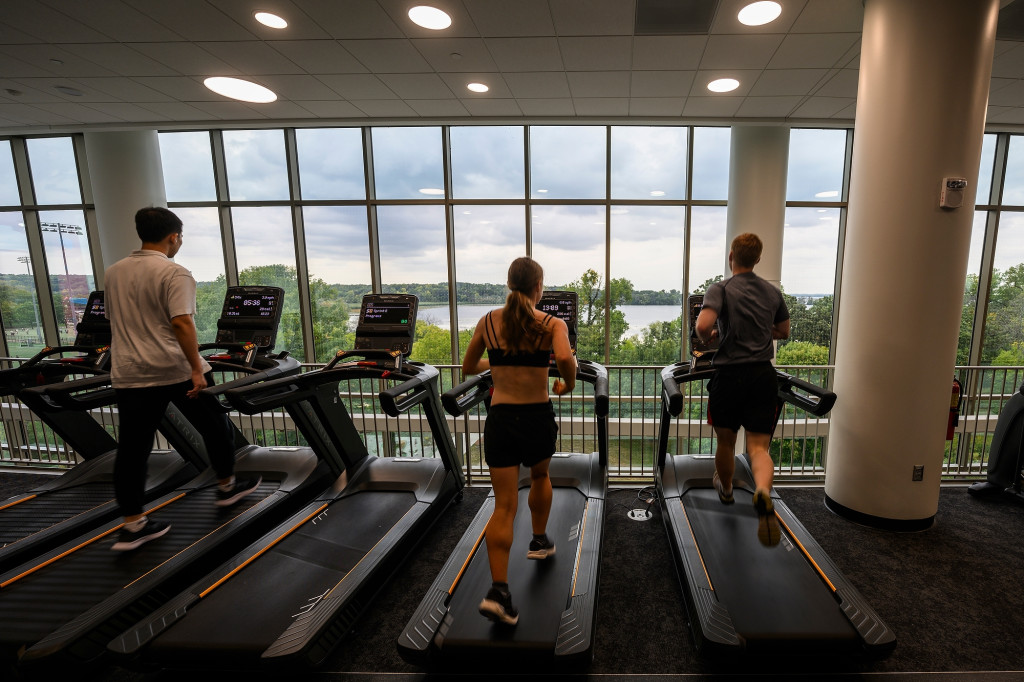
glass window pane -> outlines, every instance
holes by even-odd
[[[364,200],[366,195],[363,154],[362,130],[358,128],[326,128],[322,129],[296,129],[296,142],[301,192],[302,198],[308,200]]]
[[[53,138],[31,138],[26,141],[35,195],[37,204],[81,204],[82,199],[76,160],[72,140],[68,137],[57,137]]]
[[[531,186],[531,197],[545,199],[603,199],[606,195],[606,127],[564,126],[535,126],[530,128]]]
[[[787,187],[787,201],[837,201],[841,200],[847,134],[845,130],[793,129],[790,133],[790,142]]]
[[[617,206],[611,210],[611,242],[610,246],[613,318],[610,363],[615,364],[666,365],[680,360],[684,239],[685,209],[681,207],[641,206]],[[615,322],[617,313],[621,313],[626,328],[620,337]],[[620,291],[629,295],[626,299],[616,294]]]
[[[982,351],[981,363],[987,365],[1024,365],[1024,214],[1015,212],[1005,212],[1001,214],[993,264],[994,270],[991,284]]]
[[[688,289],[691,293],[704,293],[711,282],[722,279],[726,271],[728,250],[726,240],[727,218],[727,207],[693,207],[691,214],[691,234],[690,239]]]
[[[372,128],[373,159],[376,199],[424,199],[444,197],[444,182],[441,129],[436,127]]]
[[[418,296],[420,306],[417,323],[412,359],[436,365],[452,363],[447,260],[444,206],[381,206],[377,208],[379,241],[382,246],[380,255],[382,288],[384,293],[410,293]],[[413,244],[415,248],[394,248],[402,244]]]
[[[506,284],[508,267],[514,259],[526,254],[525,231],[525,213],[522,206],[465,206],[454,209],[457,290],[457,312],[460,362],[477,323],[486,312],[502,306],[508,293]]]
[[[986,222],[988,214],[983,211],[976,211],[974,215],[967,275],[965,282],[961,322],[956,365],[967,365],[970,361],[970,350],[974,329],[975,312],[978,298],[982,251],[984,242]]]
[[[235,201],[263,201],[286,200],[290,198],[283,130],[231,130],[223,132],[226,174],[230,198]]]
[[[576,290],[579,294],[578,357],[604,363],[605,291],[605,210],[603,206],[543,206],[533,206],[532,213],[533,257],[544,269],[545,290]]]
[[[500,127],[479,126],[475,127],[452,127],[450,133],[453,197],[460,199],[522,199],[525,195],[524,131],[522,126]]]
[[[175,256],[174,261],[190,270],[197,283],[197,313],[195,318],[199,343],[213,343],[216,339],[216,324],[222,311],[226,287],[222,237],[218,209],[210,208],[175,208],[174,212],[182,221],[183,246]]]
[[[780,357],[779,364],[827,364],[831,338],[834,287],[837,261],[840,208],[787,208],[785,216],[782,262],[782,288],[786,295],[791,319],[791,334],[788,343],[803,342],[819,348],[800,347],[810,352],[813,362],[802,355],[792,362]]]
[[[1010,137],[1007,159],[1002,204],[1007,205],[1024,205],[1024,136],[1014,135]]]
[[[21,205],[13,161],[10,142],[7,140],[0,140],[0,205],[13,206]]]
[[[338,350],[354,348],[354,321],[359,312],[363,295],[372,291],[366,209],[362,206],[343,206],[339,207],[307,207],[303,209],[306,248],[309,273],[316,362],[328,362]]]
[[[77,333],[76,326],[86,305],[89,293],[95,289],[95,282],[90,255],[89,241],[86,232],[83,211],[46,211],[39,214],[43,240],[60,341],[64,345],[72,344]]]
[[[731,129],[724,127],[698,127],[694,129],[693,158],[692,198],[696,200],[726,200],[728,196]]]
[[[305,351],[302,335],[291,211],[288,207],[263,207],[258,208],[238,207],[232,209],[239,285],[278,286],[285,290],[285,302],[276,347],[280,350],[288,350],[294,357],[305,358]]]
[[[993,172],[996,141],[996,134],[986,134],[983,138],[982,150],[979,168],[978,181],[978,190],[976,196],[976,204],[989,204]]]
[[[0,212],[0,302],[0,310],[9,353],[16,357],[29,357],[38,352],[46,345],[43,336],[38,295],[33,274],[35,265],[30,258],[23,217],[20,212]]]
[[[612,177],[611,190],[613,199],[686,199],[687,127],[662,127],[616,126],[612,129],[611,146],[611,169]]]
[[[196,201],[215,201],[216,195],[210,137],[209,132],[203,131],[188,132],[159,133],[159,143],[167,200],[173,202]]]

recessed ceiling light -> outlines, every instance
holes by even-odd
[[[707,89],[713,92],[728,92],[734,90],[739,87],[739,82],[737,80],[730,78],[723,78],[712,81],[707,85]]]
[[[771,22],[780,16],[782,9],[779,3],[771,1],[760,1],[745,6],[738,14],[738,20],[742,23],[749,26],[760,26]]]
[[[488,92],[489,88],[486,84],[474,82],[467,84],[467,88],[472,92],[481,93]]]
[[[421,194],[428,195],[444,195],[444,189],[436,188],[422,188],[418,190]]]
[[[442,10],[428,6],[414,6],[408,12],[409,18],[416,24],[422,27],[433,30],[439,30],[447,28],[451,25],[452,21],[450,16]]]
[[[211,77],[204,80],[204,85],[213,92],[233,99],[255,103],[267,103],[276,101],[277,95],[272,91],[260,85],[245,80],[228,77]]]
[[[61,93],[66,95],[79,97],[84,95],[84,93],[74,88],[66,86],[55,86],[54,89]]]
[[[277,29],[285,29],[288,25],[286,20],[279,16],[268,12],[259,11],[254,13],[254,18],[260,23],[270,28]]]

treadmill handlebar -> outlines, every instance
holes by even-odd
[[[354,349],[338,351],[324,369],[333,369],[340,365],[353,362],[355,358],[364,358],[368,366],[381,366],[386,369],[398,370],[402,368],[403,357],[402,352],[384,349]]]
[[[52,356],[72,352],[84,354],[84,356],[94,355],[96,361],[106,360],[106,355],[103,351],[109,346],[97,346],[67,345],[69,346],[46,347],[21,364],[17,369],[25,368],[37,365],[47,360],[54,361],[60,361],[65,359],[61,358],[54,359]]]
[[[664,368],[661,372],[663,388],[663,396],[669,413],[673,416],[677,416],[681,413],[683,406],[683,395],[680,387],[684,383],[700,380],[713,376],[715,370],[708,368],[693,371],[688,362],[685,363],[677,363]]]
[[[403,375],[413,369],[417,373],[406,381],[381,391],[378,397],[383,410],[388,416],[396,417],[417,405],[429,400],[433,395],[428,390],[432,382],[436,383],[440,372],[433,366],[420,363],[407,363],[402,371]],[[390,376],[397,376],[393,372]]]
[[[89,377],[24,389],[24,392],[30,392],[39,395],[47,402],[65,408],[76,410],[87,410],[107,406],[116,402],[115,392],[111,384],[110,374],[104,373]]]
[[[476,405],[490,397],[493,382],[490,369],[472,377],[441,395],[442,405],[451,416],[460,416]],[[576,379],[593,385],[595,396],[595,415],[601,419],[609,415],[609,386],[607,369],[603,365],[587,360],[578,360]],[[561,377],[556,366],[552,365],[548,369],[549,377]]]

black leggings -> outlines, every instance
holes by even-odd
[[[197,399],[188,398],[187,392],[193,388],[192,380],[175,384],[141,388],[115,389],[120,425],[118,446],[115,463],[115,494],[123,516],[142,514],[147,472],[147,461],[153,445],[155,435],[169,403],[173,403],[202,436],[214,471],[219,479],[228,478],[234,473],[234,437],[233,430],[226,414],[204,408]],[[209,372],[206,376],[208,385],[213,385],[212,376]]]

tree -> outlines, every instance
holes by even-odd
[[[829,361],[829,349],[824,346],[818,345],[805,341],[793,341],[779,347],[776,358],[777,365],[827,365]]]
[[[725,277],[722,275],[717,275],[704,281],[703,283],[693,290],[692,295],[704,294],[712,284],[722,281]]]
[[[587,269],[580,278],[565,285],[565,289],[577,292],[579,299],[579,312],[577,353],[579,357],[598,362],[604,362],[604,335],[606,319],[609,320],[610,344],[610,356],[616,356],[623,336],[628,328],[624,315],[617,307],[631,302],[633,290],[632,283],[626,278],[612,279],[609,284],[609,308],[610,316],[606,318],[604,300],[604,288],[601,275],[592,269]]]
[[[666,365],[679,361],[680,357],[682,326],[682,317],[673,320],[654,322],[647,326],[639,336],[625,338],[611,359],[612,364],[641,365]]]

